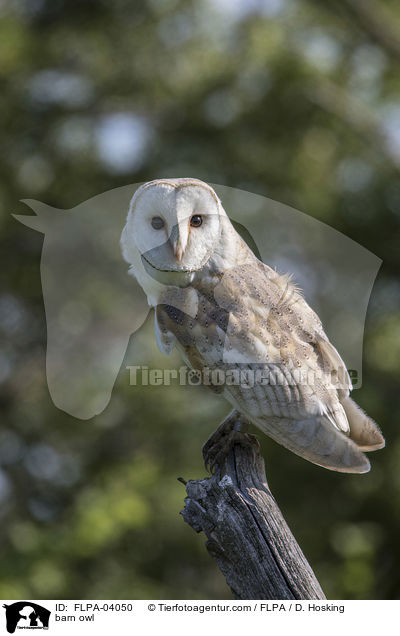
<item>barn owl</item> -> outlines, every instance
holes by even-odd
[[[149,305],[155,308],[155,327],[157,344],[163,353],[169,354],[176,346],[188,367],[200,373],[207,369],[208,387],[226,398],[243,419],[252,423],[277,442],[298,455],[320,466],[340,472],[365,473],[371,468],[364,452],[383,448],[385,441],[378,427],[349,396],[352,386],[344,362],[326,335],[319,319],[288,276],[280,274],[259,260],[235,229],[214,190],[207,183],[191,178],[153,180],[141,186],[133,196],[121,238],[122,253],[136,279],[146,293]]]

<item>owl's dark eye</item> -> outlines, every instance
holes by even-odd
[[[193,215],[190,220],[190,224],[191,226],[196,228],[201,226],[203,221],[202,216],[198,215]]]
[[[153,229],[158,230],[162,229],[164,226],[164,220],[160,217],[156,216],[152,218],[151,223]]]

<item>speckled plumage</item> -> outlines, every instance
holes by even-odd
[[[176,345],[188,366],[200,372],[206,368],[210,371],[208,385],[216,392],[222,395],[243,415],[279,443],[313,463],[341,472],[366,472],[371,465],[361,450],[373,450],[385,444],[377,425],[350,399],[351,383],[342,359],[325,334],[320,321],[287,275],[280,275],[257,259],[232,226],[216,194],[207,184],[193,179],[153,181],[139,189],[132,201],[121,242],[125,259],[132,264],[132,271],[147,294],[150,304],[156,307],[156,337],[161,350],[168,354]],[[146,230],[147,242],[135,237],[154,215],[165,218],[164,236]],[[190,227],[190,218],[200,210],[203,220],[202,228]],[[212,370],[220,372],[225,379],[225,383],[213,382]]]

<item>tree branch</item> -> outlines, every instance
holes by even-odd
[[[259,452],[255,436],[235,432],[235,440],[228,454],[210,478],[189,481],[186,485],[187,495],[182,513],[185,520],[197,532],[203,531],[207,537],[206,548],[216,561],[235,597],[241,599],[325,599],[324,594],[312,570],[290,531],[267,485],[264,462]]]
[[[372,0],[345,0],[346,5],[356,18],[359,23],[373,40],[378,44],[390,55],[399,61],[400,59],[400,38],[399,29],[395,30],[389,17],[382,12],[382,7]]]

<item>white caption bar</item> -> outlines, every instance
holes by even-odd
[[[231,636],[246,634],[249,629],[262,629],[273,635],[273,630],[289,630],[297,635],[337,636],[338,631],[348,633],[351,628],[358,632],[362,629],[363,636],[375,636],[381,628],[382,620],[397,620],[400,608],[400,601],[232,601],[224,600],[216,601],[136,600],[116,601],[109,600],[93,601],[45,601],[18,601],[2,601],[0,620],[0,634],[27,635],[34,630],[37,636],[43,631],[43,636],[78,634],[114,635],[132,633],[163,634],[166,629],[173,630],[175,635],[204,636],[205,630],[212,631],[228,628]]]

